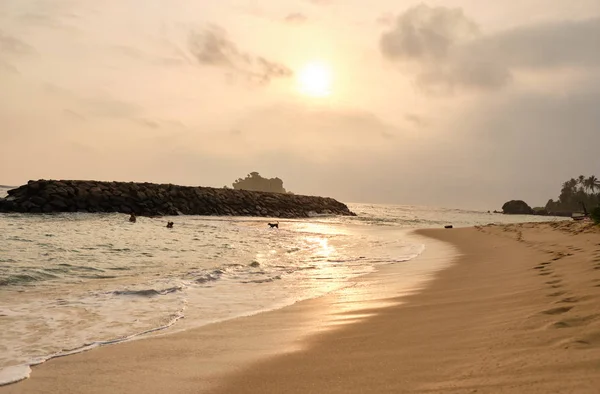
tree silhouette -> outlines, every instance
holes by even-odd
[[[596,176],[592,175],[585,180],[586,188],[592,192],[590,193],[594,193],[596,189],[600,189],[600,182]]]
[[[569,213],[581,211],[581,204],[585,204],[588,209],[592,209],[600,204],[600,193],[594,193],[600,189],[600,183],[597,177],[593,175],[588,177],[582,175],[577,178],[573,178],[563,183],[560,194],[557,201],[550,199],[544,208],[550,213]]]
[[[250,172],[244,179],[238,178],[232,185],[234,189],[240,190],[261,191],[266,192],[283,193],[287,193],[283,186],[283,181],[279,178],[264,178],[257,172]]]
[[[584,175],[580,175],[577,180],[578,184],[580,185],[582,189],[584,189],[586,185],[585,180],[586,182],[586,177]]]

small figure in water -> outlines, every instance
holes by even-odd
[[[278,227],[279,223],[277,222],[275,223],[269,223],[267,224],[271,227],[269,228],[280,228]]]
[[[173,228],[174,222],[168,221],[170,222],[168,222],[166,227],[169,228]]]
[[[131,215],[129,219],[130,222],[135,223],[136,221],[136,217],[134,213],[131,213]]]

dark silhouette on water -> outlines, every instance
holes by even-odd
[[[170,221],[169,221],[166,226],[168,228],[173,228],[174,222]]]
[[[133,213],[131,213],[131,215],[129,219],[130,222],[135,223],[137,219],[136,218],[135,214]]]
[[[275,223],[269,223],[267,224],[271,227],[269,228],[279,228],[278,225],[279,223],[277,222]]]

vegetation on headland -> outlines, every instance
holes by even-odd
[[[549,213],[565,213],[582,212],[584,205],[589,212],[594,212],[598,214],[597,209],[600,204],[600,180],[594,175],[587,177],[581,175],[577,178],[573,178],[563,183],[560,195],[557,200],[550,199],[545,206],[545,210]]]
[[[600,206],[594,208],[591,213],[591,217],[594,221],[595,223],[600,225]]]
[[[283,182],[279,177],[271,178],[264,178],[257,172],[250,172],[244,179],[240,178],[235,181],[232,185],[233,189],[240,190],[257,191],[266,192],[281,193],[285,193],[292,194],[287,192],[283,186]]]
[[[550,199],[544,207],[531,208],[528,204],[521,200],[511,200],[503,205],[503,213],[508,214],[527,214],[540,215],[563,216],[573,216],[574,213],[585,213],[584,209],[596,223],[600,224],[600,180],[594,175],[587,177],[581,175],[577,178],[573,178],[563,183],[561,191],[557,200]]]

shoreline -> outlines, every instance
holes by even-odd
[[[307,351],[273,358],[229,377],[213,394],[230,393],[301,393],[312,392],[345,393],[381,392],[471,393],[475,392],[544,393],[555,392],[596,393],[600,383],[600,308],[597,302],[600,297],[600,228],[574,223],[547,223],[492,226],[450,230],[421,230],[417,233],[457,245],[462,255],[456,263],[442,271],[426,290],[409,296],[405,304],[381,309],[371,318],[347,327],[341,332],[325,334],[309,342]]]
[[[108,359],[112,363],[117,362],[123,356],[131,361],[136,352],[149,353],[159,357],[164,347],[163,341],[168,343],[171,339],[187,347],[190,337],[201,338],[205,343],[210,340],[216,343],[210,347],[223,353],[215,359],[211,353],[212,360],[200,360],[206,369],[200,374],[206,382],[194,387],[197,393],[199,388],[208,389],[218,377],[213,376],[233,371],[258,360],[301,349],[306,338],[369,317],[353,312],[366,308],[379,308],[398,303],[393,298],[421,290],[436,272],[450,263],[447,255],[454,252],[447,245],[440,243],[431,243],[423,237],[413,235],[414,230],[402,231],[407,240],[430,244],[423,252],[413,259],[404,262],[379,266],[376,271],[353,279],[353,285],[316,298],[307,299],[284,307],[196,327],[185,327],[185,318],[182,327],[160,332],[129,341],[98,347],[64,357],[53,358],[41,364],[33,365],[30,378],[0,387],[0,393],[8,392],[65,392],[65,386],[76,392],[80,382],[72,386],[70,382],[58,383],[54,391],[49,386],[54,387],[55,378],[62,380],[68,370],[80,367],[79,363],[103,363]],[[397,282],[398,271],[405,273],[403,281]],[[152,349],[145,348],[148,342],[152,343]],[[174,354],[169,354],[169,359],[178,357]],[[79,378],[68,375],[68,379]],[[95,372],[93,367],[88,373]],[[113,390],[119,390],[118,384]]]
[[[0,393],[39,393],[178,392],[244,393],[313,392],[343,393],[366,392],[438,392],[442,393],[485,392],[595,392],[600,385],[600,308],[596,306],[600,293],[600,233],[578,223],[558,223],[501,225],[449,230],[418,230],[417,234],[455,245],[461,254],[456,263],[438,272],[422,291],[407,290],[403,297],[391,296],[399,289],[393,265],[384,267],[377,274],[380,281],[368,291],[351,294],[340,293],[302,302],[282,309],[200,328],[99,349],[55,360],[34,368],[31,379],[0,388]],[[429,255],[426,250],[411,262],[426,261]],[[223,343],[229,347],[230,353],[224,352]],[[300,336],[307,330],[315,335]]]

